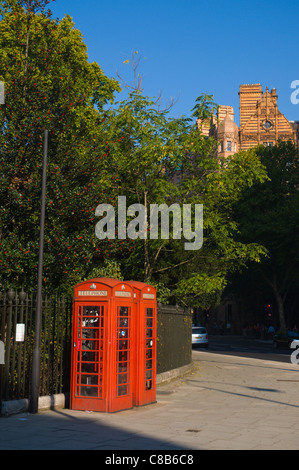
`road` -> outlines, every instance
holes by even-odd
[[[204,351],[213,354],[213,353],[230,355],[274,361],[288,363],[290,363],[290,358],[292,351],[291,349],[283,348],[276,350],[273,346],[272,341],[268,340],[261,340],[249,337],[233,336],[216,336],[209,335],[209,349],[196,348],[195,350],[199,352]]]

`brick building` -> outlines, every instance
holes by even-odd
[[[275,88],[269,91],[267,87],[264,93],[260,84],[240,85],[239,93],[240,127],[234,121],[234,109],[230,106],[219,106],[217,114],[210,123],[198,121],[198,126],[204,135],[214,137],[219,141],[218,155],[228,157],[241,150],[247,150],[260,144],[272,146],[276,144],[279,140],[286,141],[292,140],[297,147],[299,144],[299,121],[288,121],[286,117],[279,111],[277,103],[278,94]]]

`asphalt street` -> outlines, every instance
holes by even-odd
[[[288,363],[290,362],[290,355],[292,354],[292,350],[285,348],[274,349],[273,345],[273,341],[269,339],[259,339],[254,337],[228,336],[215,335],[215,336],[209,335],[209,352],[212,352],[220,354],[225,354],[263,359],[264,360],[269,360]]]

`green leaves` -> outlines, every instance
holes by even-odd
[[[102,125],[105,105],[113,100],[114,94],[120,87],[116,81],[105,76],[99,64],[89,63],[81,32],[76,29],[69,15],[60,21],[51,19],[44,10],[46,2],[6,2],[4,18],[0,23],[0,79],[6,83],[6,105],[0,107],[0,160],[1,164],[0,181],[0,198],[1,202],[0,225],[0,254],[3,268],[0,273],[0,284],[2,288],[12,284],[31,289],[35,286],[37,273],[43,132],[46,127],[49,131],[49,141],[47,179],[44,272],[45,289],[67,289],[90,269],[89,265],[104,259],[110,249],[104,242],[99,249],[94,234],[95,218],[94,214],[95,208],[100,202],[114,199],[110,189],[113,176],[109,173],[105,156],[106,143],[103,139]]]
[[[258,272],[252,264],[247,277],[251,280],[247,284],[253,291],[262,287],[265,291],[270,285],[272,296],[276,299],[280,325],[285,325],[285,320],[283,306],[284,302],[291,303],[291,297],[287,298],[292,292],[298,290],[299,275],[298,264],[298,241],[297,230],[299,218],[299,198],[298,194],[299,174],[299,158],[298,151],[291,142],[281,142],[272,148],[260,146],[256,152],[267,172],[268,177],[245,191],[242,197],[233,207],[233,216],[237,220],[240,232],[238,236],[239,241],[245,244],[257,243],[264,247],[266,255],[262,256]]]
[[[218,106],[214,101],[214,95],[202,94],[198,97],[197,97],[195,101],[196,103],[193,109],[191,110],[193,111],[192,116],[203,121],[206,121],[207,119],[211,119],[215,111],[217,110]]]
[[[150,239],[150,232],[146,239],[134,241],[130,255],[122,261],[125,277],[141,279],[166,287],[171,286],[172,301],[195,306],[205,305],[218,299],[227,283],[228,273],[243,269],[248,261],[259,261],[266,251],[257,244],[244,244],[236,240],[238,229],[231,212],[232,207],[241,197],[245,189],[267,178],[265,169],[254,151],[244,152],[234,156],[231,162],[220,160],[214,156],[218,144],[211,138],[204,138],[190,118],[171,119],[167,112],[160,113],[152,100],[142,95],[139,90],[129,94],[124,102],[116,103],[116,107],[108,111],[105,129],[109,145],[107,151],[112,172],[118,175],[114,187],[120,195],[127,195],[127,205],[138,202],[146,206],[149,214],[150,204],[166,204],[170,207],[171,203],[204,205],[204,245],[198,252],[189,253],[184,250],[184,240],[173,240],[170,225],[170,240]],[[197,100],[195,109],[196,115],[206,119],[216,107],[211,96],[202,96]]]

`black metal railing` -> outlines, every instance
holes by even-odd
[[[192,360],[192,314],[190,308],[185,308],[177,306],[165,305],[158,304],[157,315],[157,373],[161,373],[166,371],[184,366],[190,364]]]
[[[5,363],[0,368],[0,400],[12,400],[30,397],[30,388],[32,368],[32,355],[34,346],[35,328],[36,295],[28,295],[22,290],[18,293],[11,289],[5,293],[0,294],[0,339],[5,345]],[[69,391],[72,309],[72,302],[70,298],[54,296],[45,296],[42,301],[41,338],[40,396]],[[21,335],[24,330],[25,334]]]

